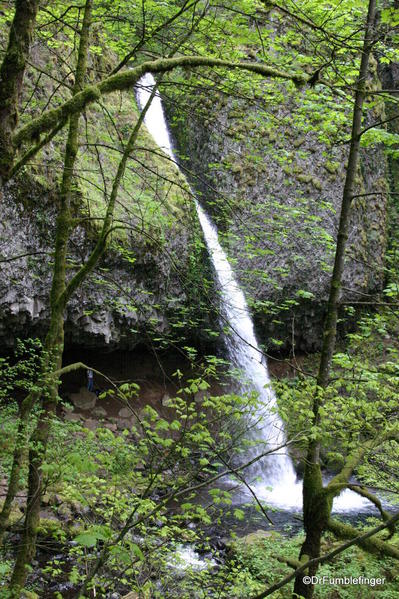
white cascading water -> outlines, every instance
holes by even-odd
[[[259,395],[259,403],[263,410],[259,414],[253,435],[259,440],[259,448],[251,452],[253,456],[265,451],[266,447],[270,448],[282,446],[285,438],[283,423],[275,411],[276,399],[271,386],[266,363],[257,342],[252,321],[244,294],[237,282],[225,252],[219,243],[217,229],[196,199],[196,209],[208,250],[213,264],[220,289],[223,320],[228,325],[231,332],[226,341],[232,363],[244,374],[245,378]],[[302,485],[297,479],[293,465],[285,447],[263,459],[255,474],[264,477],[263,482],[255,482],[253,488],[259,498],[282,508],[293,509],[302,507]],[[144,119],[145,125],[157,144],[177,166],[160,96],[156,93]],[[334,511],[348,511],[362,509],[368,505],[366,501],[351,491],[344,491],[334,502]],[[141,110],[146,104],[156,83],[152,74],[148,73],[141,78],[137,86],[137,100]]]

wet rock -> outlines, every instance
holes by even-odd
[[[98,419],[105,418],[107,415],[107,411],[101,406],[97,406],[93,409],[92,413],[95,418],[100,418]]]
[[[44,527],[45,522],[48,521],[54,522],[58,522],[58,518],[56,516],[51,510],[47,509],[40,511],[40,517],[41,523]]]
[[[100,285],[95,281],[96,277],[90,278],[69,301],[66,311],[65,338],[66,345],[78,345],[82,347],[131,350],[146,339],[148,320],[153,318],[157,333],[164,334],[171,331],[170,321],[174,321],[179,308],[192,309],[192,300],[188,298],[178,271],[188,272],[190,268],[191,243],[193,232],[186,222],[194,216],[194,207],[188,203],[186,208],[180,207],[182,219],[176,219],[165,237],[165,252],[151,251],[145,238],[132,235],[130,248],[136,259],[134,267],[117,250],[110,250],[100,265],[112,271],[116,286]],[[51,265],[49,260],[33,259],[28,255],[53,249],[56,213],[52,180],[37,183],[30,173],[7,185],[2,196],[0,212],[0,232],[2,258],[26,253],[26,258],[3,264],[0,273],[0,346],[13,347],[17,338],[42,336],[49,321],[49,290],[51,283]],[[84,226],[74,229],[71,260],[78,261],[93,250],[93,237]],[[129,290],[129,297],[120,296],[116,306],[115,297],[115,288]],[[139,308],[134,311],[129,308],[132,303]],[[174,262],[170,260],[169,255],[175,256]],[[130,191],[134,196],[134,186]]]
[[[201,390],[196,393],[195,392],[194,398],[195,402],[200,403],[210,394],[205,390]]]
[[[79,409],[88,410],[94,408],[97,402],[97,398],[95,394],[82,387],[78,393],[71,394],[70,397],[75,407]]]
[[[68,413],[64,415],[64,419],[65,421],[74,422],[80,422],[83,418],[83,416],[79,414],[73,413]]]
[[[119,410],[118,414],[120,418],[129,418],[132,416],[132,412],[130,408],[128,407],[124,407]]]
[[[227,545],[224,539],[220,538],[213,543],[213,544],[216,550],[217,549],[219,551],[225,552],[227,548]]]
[[[130,429],[131,427],[131,422],[129,419],[125,418],[119,418],[116,425],[117,425],[117,429],[122,431],[126,429]]]
[[[72,509],[65,504],[63,504],[58,507],[57,512],[58,516],[62,518],[63,520],[67,521],[71,521],[73,518]]]
[[[93,419],[88,419],[84,421],[84,424],[85,428],[90,429],[88,430],[95,431],[98,427],[99,429],[99,424],[97,420]]]
[[[207,105],[207,90],[182,93],[178,86],[171,86],[165,104],[178,150],[187,157],[188,177],[194,190],[200,192],[201,202],[210,212],[223,235],[222,240],[234,262],[234,271],[248,298],[260,340],[277,352],[289,350],[294,342],[296,351],[314,351],[319,349],[330,280],[329,266],[333,264],[333,253],[326,239],[336,240],[347,154],[344,145],[320,141],[317,129],[311,130],[287,123],[286,114],[295,114],[301,97],[285,88],[284,99],[269,108],[273,124],[264,122],[257,103],[214,95],[212,104]],[[386,237],[387,163],[382,147],[362,149],[355,191],[370,194],[365,203],[360,198],[353,201],[341,301],[357,301],[359,292],[374,294],[382,288]],[[259,85],[259,96],[267,103],[268,85],[263,89]],[[252,135],[254,121],[259,125],[258,134]],[[248,231],[256,232],[248,246]],[[266,307],[272,303],[282,307],[274,310]],[[225,163],[225,168],[214,168],[215,164]],[[291,159],[281,161],[280,152]],[[225,197],[229,197],[229,210],[225,205]],[[270,343],[270,338],[278,339],[278,344]],[[372,266],[366,256],[373,256]]]
[[[113,432],[116,432],[118,428],[116,423],[110,422],[104,425],[107,429]]]
[[[90,507],[84,505],[80,502],[75,500],[71,502],[70,503],[70,507],[73,513],[77,516],[86,516],[90,514]]]
[[[146,400],[147,401],[152,402],[150,401],[156,402],[160,400],[162,396],[162,392],[161,389],[153,388],[147,388],[144,393]]]

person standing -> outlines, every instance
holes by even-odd
[[[94,390],[94,374],[92,369],[88,369],[87,372],[87,390],[91,392],[95,391]]]

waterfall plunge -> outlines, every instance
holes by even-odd
[[[269,448],[278,447],[283,444],[285,438],[283,424],[274,409],[276,404],[275,395],[271,387],[266,363],[257,342],[252,321],[244,294],[237,282],[225,252],[219,243],[217,229],[196,199],[195,205],[207,247],[213,264],[220,290],[223,319],[229,326],[231,333],[226,339],[230,359],[233,365],[241,370],[252,387],[259,395],[259,401],[266,413],[260,413],[254,434],[259,440],[260,447],[257,451],[253,450],[253,456],[265,450],[266,443]],[[278,507],[290,509],[300,509],[302,505],[302,485],[297,480],[293,466],[287,451],[283,448],[263,459],[258,465],[256,474],[265,482],[254,483],[253,488],[259,498]],[[165,118],[160,95],[156,94],[146,114],[144,121],[149,132],[159,147],[176,163],[171,140]],[[334,502],[334,511],[343,511],[358,510],[368,506],[367,502],[351,491],[344,491]],[[140,78],[137,88],[137,98],[139,106],[142,110],[149,98],[155,83],[154,77],[149,73]]]

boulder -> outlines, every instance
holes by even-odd
[[[121,418],[128,418],[132,417],[132,412],[130,408],[128,407],[124,407],[119,410],[118,415]]]
[[[265,539],[274,536],[275,533],[272,531],[268,531],[261,529],[259,529],[243,537],[240,537],[239,541],[244,544],[247,545],[251,545],[256,544]]]
[[[170,396],[168,392],[165,392],[162,397],[161,399],[161,403],[163,407],[169,407],[170,402],[171,400]]]
[[[107,415],[107,411],[101,406],[95,406],[95,407],[92,411],[92,415],[96,418],[97,418],[101,419],[106,417]]]
[[[107,429],[113,432],[116,432],[118,428],[116,423],[112,422],[113,423],[109,422],[104,425]]]
[[[64,415],[64,419],[65,421],[74,422],[79,422],[83,419],[82,415],[74,413],[67,413]]]
[[[83,387],[79,389],[79,393],[70,394],[70,398],[76,408],[83,410],[90,410],[94,408],[97,402],[97,398],[95,394],[87,390],[87,389]]]
[[[84,424],[85,428],[90,429],[88,430],[95,431],[98,427],[99,429],[99,424],[97,420],[93,419],[88,419],[84,421]]]

